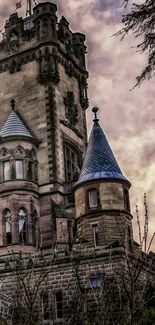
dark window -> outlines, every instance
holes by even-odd
[[[67,145],[64,145],[64,157],[65,175],[65,180],[68,181],[77,180],[80,170],[79,165],[80,167],[80,157],[79,153],[78,153],[71,147]]]
[[[27,30],[28,30],[32,29],[34,25],[32,21],[26,21],[28,22],[24,22],[24,31]]]
[[[10,165],[10,161],[6,161],[8,162],[4,162],[3,165],[3,170],[4,180],[7,181],[5,180],[10,180],[11,176]]]
[[[38,215],[37,217],[37,212],[35,209],[34,212],[33,210],[31,214],[32,218],[32,230],[33,238],[33,242],[36,246],[38,243],[38,234],[37,223]]]
[[[102,284],[102,275],[100,274],[95,274],[91,276],[89,280],[89,286],[92,288],[101,288]]]
[[[98,224],[93,224],[92,226],[93,240],[95,248],[97,246],[99,246],[99,242],[98,229]]]
[[[4,216],[5,228],[5,241],[6,245],[11,245],[12,243],[12,228],[11,217],[11,213],[9,209],[7,209],[4,211],[3,218]]]
[[[124,190],[124,209],[130,212],[130,207],[129,198],[129,194],[128,190]]]
[[[43,293],[42,296],[42,304],[43,318],[44,320],[48,320],[50,319],[49,308],[49,302],[48,295],[47,293]]]
[[[23,179],[23,161],[21,160],[17,160],[15,161],[16,171],[16,179]]]
[[[56,319],[60,319],[63,318],[63,309],[62,296],[62,292],[57,292],[56,295]]]
[[[31,161],[28,162],[27,171],[27,177],[29,180],[33,180],[33,162]]]
[[[89,190],[88,193],[89,207],[89,208],[93,208],[98,207],[98,193],[96,189],[91,189],[93,190]]]

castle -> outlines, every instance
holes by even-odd
[[[58,21],[56,4],[49,2],[41,2],[33,8],[33,14],[23,19],[19,17],[17,13],[13,13],[6,22],[4,39],[0,43],[0,111],[1,115],[0,130],[0,270],[6,286],[11,273],[7,261],[8,250],[12,249],[15,254],[21,252],[33,254],[38,249],[48,253],[55,241],[63,252],[67,244],[71,250],[77,234],[75,246],[79,247],[79,241],[86,252],[96,251],[99,266],[102,265],[110,248],[115,252],[115,259],[120,263],[123,249],[119,245],[120,239],[124,241],[128,250],[132,251],[139,249],[133,239],[132,218],[130,211],[129,189],[131,184],[123,175],[98,120],[98,109],[94,106],[93,111],[94,116],[91,134],[87,147],[86,110],[89,105],[87,90],[88,73],[86,69],[85,57],[86,53],[85,36],[79,32],[72,32],[68,22],[64,16]],[[46,315],[44,324],[63,324],[65,304],[68,298],[64,294],[71,277],[70,262],[66,263],[65,256],[55,265],[54,278],[49,279],[49,285],[56,294],[56,306],[51,317]]]

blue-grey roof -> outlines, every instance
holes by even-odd
[[[0,131],[0,135],[1,137],[16,136],[24,136],[32,138],[34,137],[32,135],[25,125],[19,116],[15,111],[12,111],[9,116],[7,120],[4,125]]]
[[[95,119],[94,122],[90,137],[83,165],[80,175],[79,179],[76,184],[76,186],[80,185],[82,183],[93,180],[100,179],[110,179],[127,180],[123,175],[117,162],[108,142],[108,141],[97,119]]]

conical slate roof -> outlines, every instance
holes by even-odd
[[[0,135],[1,137],[16,136],[24,136],[32,138],[34,137],[32,135],[25,125],[18,114],[14,111],[12,111],[9,116],[7,120],[4,125],[0,131]]]
[[[76,184],[76,186],[77,186],[88,181],[91,181],[99,179],[112,179],[123,180],[127,181],[127,180],[123,175],[117,162],[108,142],[108,141],[100,125],[97,118],[95,118],[93,127],[91,133],[83,165],[79,178],[79,179]]]

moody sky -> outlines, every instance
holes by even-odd
[[[58,3],[58,16],[64,15],[69,20],[72,31],[79,31],[86,34],[87,38],[88,53],[87,58],[87,66],[90,74],[89,83],[89,91],[90,107],[87,114],[88,120],[88,132],[90,132],[92,121],[92,116],[91,109],[94,105],[100,108],[99,116],[101,124],[109,140],[116,157],[124,174],[133,185],[130,192],[132,212],[135,220],[135,205],[138,204],[142,221],[144,217],[143,204],[143,193],[147,192],[147,199],[149,207],[149,219],[150,217],[149,232],[151,237],[155,230],[154,214],[155,208],[155,135],[155,115],[154,92],[155,79],[143,83],[140,88],[130,91],[136,82],[136,78],[140,73],[146,62],[146,56],[138,54],[132,46],[136,44],[133,37],[129,36],[122,42],[117,38],[111,36],[121,28],[121,16],[125,11],[124,7],[120,7],[122,0],[56,0],[52,2]],[[0,0],[0,19],[2,28],[4,20],[15,10],[15,3],[20,0]],[[136,222],[134,222],[134,233],[138,240]],[[23,6],[27,0],[23,0]],[[136,0],[140,3],[143,0]],[[19,11],[22,14],[23,9]]]

